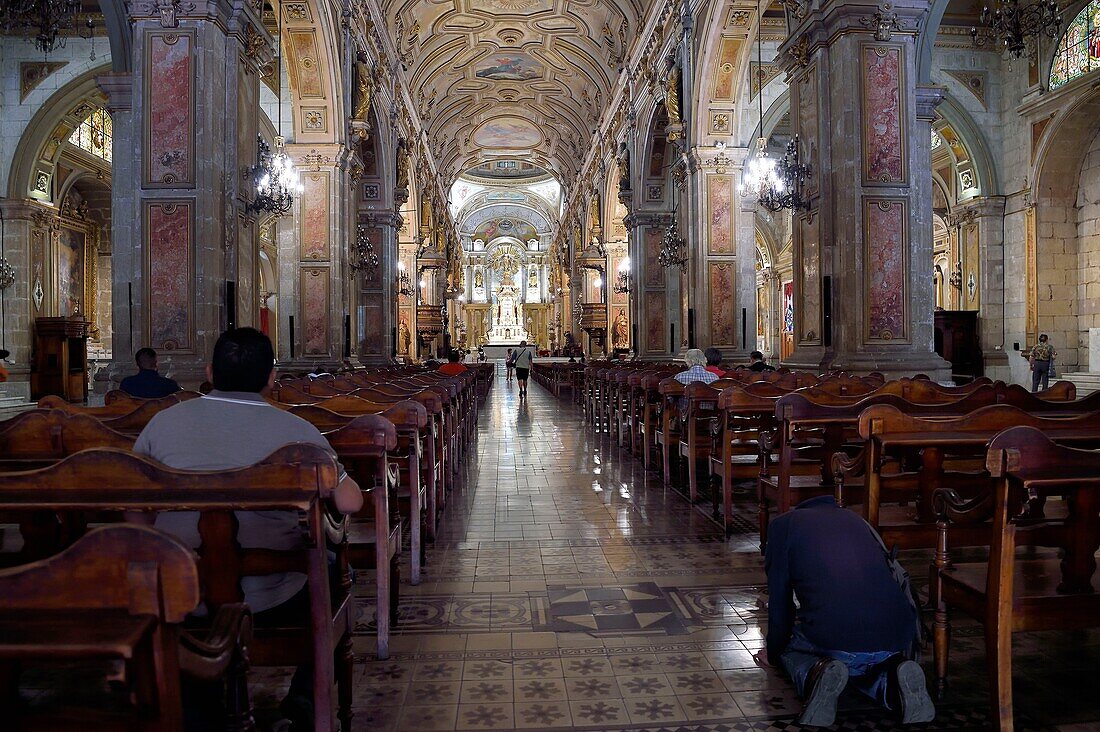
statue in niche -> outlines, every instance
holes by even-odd
[[[529,270],[529,278],[528,287],[531,289],[537,289],[538,286],[537,271],[533,268]]]
[[[627,348],[629,333],[628,323],[624,309],[619,309],[613,324],[612,332],[613,346],[616,348]]]
[[[408,354],[410,352],[411,342],[411,334],[407,318],[402,316],[399,322],[399,345],[402,353]]]
[[[628,144],[625,141],[620,144],[617,160],[619,175],[619,181],[618,183],[620,194],[631,189],[630,172],[630,153]]]
[[[398,189],[408,189],[409,185],[409,154],[407,142],[402,138],[398,144],[396,156],[396,183],[395,187]]]
[[[354,112],[352,121],[366,125],[358,130],[360,138],[365,139],[369,135],[370,111],[374,88],[374,78],[373,73],[368,64],[359,61],[356,65],[357,81],[358,79]]]
[[[664,103],[669,122],[667,127],[672,129],[667,136],[669,141],[673,142],[679,139],[682,125],[682,117],[680,103],[680,69],[673,56],[669,56],[668,63],[668,71],[665,82],[665,94]]]
[[[474,287],[477,289],[481,289],[484,287],[484,283],[482,271],[480,270],[475,270],[474,279]]]

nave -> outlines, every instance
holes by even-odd
[[[445,512],[435,544],[429,549],[422,584],[404,587],[387,661],[375,660],[371,625],[359,622],[356,641],[355,730],[533,729],[538,730],[794,730],[801,703],[786,677],[753,661],[766,633],[766,581],[755,523],[755,487],[743,482],[735,488],[735,528],[730,538],[653,472],[649,473],[608,435],[587,429],[583,411],[532,382],[526,402],[518,400],[516,381],[506,382],[502,368],[482,410],[466,473]],[[1086,688],[1100,661],[1100,632],[1092,631],[1014,634],[1017,729],[1093,730],[1100,719]],[[990,728],[982,627],[961,617],[952,639],[950,699],[938,705],[935,723],[904,729],[981,730]],[[835,730],[903,729],[890,715],[849,690],[842,699]],[[260,671],[255,706],[271,708],[283,692],[286,678]],[[925,599],[929,552],[904,552],[902,558]],[[930,680],[932,655],[929,643],[924,664]],[[370,603],[370,589],[362,588],[362,601]]]

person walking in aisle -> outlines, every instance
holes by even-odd
[[[515,356],[512,349],[508,347],[506,357],[506,382],[510,383],[512,380],[513,371],[515,364]]]
[[[533,361],[534,356],[532,350],[525,341],[521,341],[519,349],[515,356],[514,360],[516,372],[516,376],[519,387],[519,394],[521,398],[525,398],[527,393],[527,386],[530,369]]]

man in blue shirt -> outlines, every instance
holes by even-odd
[[[854,687],[892,710],[901,712],[903,723],[929,722],[936,716],[921,666],[910,659],[919,645],[918,614],[911,596],[900,586],[893,573],[890,558],[873,529],[855,513],[838,507],[831,495],[810,499],[770,523],[765,565],[769,588],[767,648],[767,664],[786,668],[805,704],[799,723],[808,726],[827,726],[834,723],[837,699],[851,678]]]
[[[707,358],[701,349],[689,349],[685,354],[684,360],[688,368],[676,374],[674,378],[685,385],[696,382],[708,384],[719,379],[718,375],[706,369]]]
[[[139,349],[134,358],[139,369],[138,373],[125,378],[120,384],[120,389],[133,397],[151,399],[167,396],[181,390],[180,386],[173,380],[162,376],[158,374],[157,354],[153,349],[147,347]]]

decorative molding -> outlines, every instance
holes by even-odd
[[[880,6],[880,9],[871,15],[860,18],[860,23],[869,29],[874,29],[874,38],[879,41],[890,41],[894,32],[901,32],[908,29],[908,22],[900,20],[891,3],[887,2]]]
[[[755,61],[751,61],[749,74],[750,82],[750,101],[755,99],[756,95],[783,72],[782,66],[774,62],[761,64]]]
[[[986,72],[981,72],[965,70],[944,70],[947,74],[958,81],[982,104],[983,108],[987,108],[987,104],[985,96],[986,92],[988,76]]]
[[[20,102],[24,102],[29,94],[54,72],[67,65],[67,61],[60,62],[20,62],[19,66],[20,80]]]

